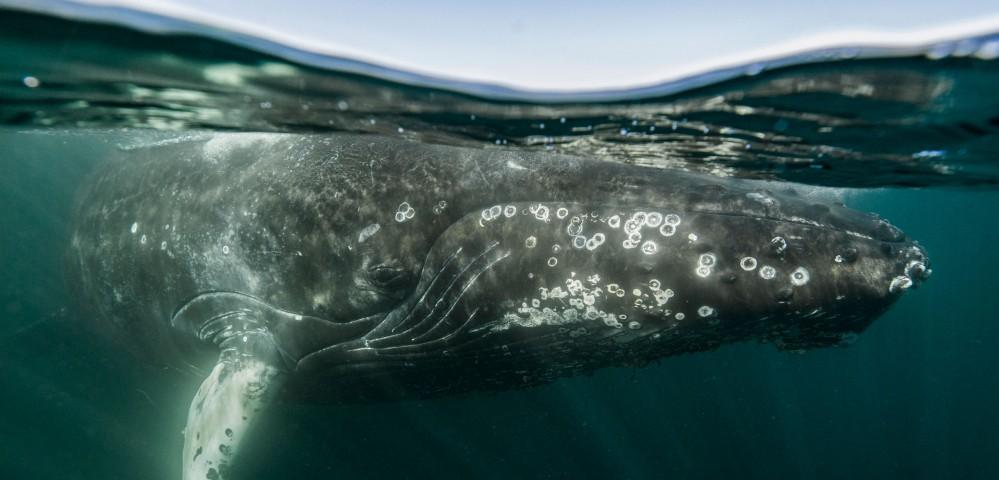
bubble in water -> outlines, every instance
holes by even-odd
[[[26,76],[21,80],[25,86],[29,88],[35,88],[39,87],[41,83],[39,79],[35,77],[31,76]]]

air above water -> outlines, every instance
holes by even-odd
[[[63,269],[76,190],[102,159],[116,152],[230,132],[347,133],[389,136],[420,143],[525,152],[550,152],[649,167],[782,182],[824,201],[841,201],[858,210],[877,212],[920,242],[933,260],[933,279],[907,294],[849,346],[788,353],[763,344],[737,344],[702,353],[667,358],[641,369],[607,369],[530,389],[401,402],[336,405],[277,405],[246,446],[233,478],[995,478],[999,473],[999,416],[994,407],[999,388],[999,301],[994,293],[999,239],[999,34],[958,39],[917,50],[838,48],[739,67],[648,88],[568,95],[524,92],[485,85],[456,84],[346,61],[308,63],[225,40],[194,35],[159,35],[130,28],[14,10],[0,10],[0,255],[0,408],[0,476],[15,479],[179,479],[180,437],[189,402],[201,379],[145,366],[91,338],[81,324]]]

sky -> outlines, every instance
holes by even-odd
[[[359,57],[387,66],[458,79],[483,81],[530,89],[575,90],[628,87],[654,83],[733,62],[735,58],[764,57],[819,44],[862,42],[906,42],[952,36],[954,26],[975,31],[999,30],[999,2],[994,0],[902,1],[843,0],[839,1],[667,1],[510,0],[499,2],[447,0],[409,1],[259,0],[87,0],[93,3],[132,5],[189,19],[199,18],[281,38],[287,43],[319,47],[330,53]]]

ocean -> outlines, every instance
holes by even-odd
[[[231,478],[552,478],[803,478],[999,478],[999,296],[995,292],[999,259],[999,33],[910,49],[839,48],[747,65],[657,86],[573,95],[444,82],[349,61],[324,59],[211,35],[149,32],[124,26],[5,8],[0,16],[0,389],[0,479],[180,479],[181,434],[190,400],[201,379],[144,365],[96,340],[82,326],[64,270],[75,193],[92,169],[113,152],[183,138],[237,131],[386,135],[424,143],[516,151],[546,151],[643,166],[792,183],[808,194],[879,214],[919,241],[933,259],[933,278],[905,296],[849,346],[788,354],[764,344],[733,344],[708,352],[664,358],[643,368],[612,368],[530,389],[373,404],[323,405],[277,404],[248,439]]]

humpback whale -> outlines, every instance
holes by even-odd
[[[441,395],[474,390],[521,388],[608,366],[641,365],[666,356],[713,349],[727,343],[751,340],[770,343],[786,351],[847,344],[907,290],[928,278],[931,270],[924,250],[897,228],[877,216],[809,198],[774,183],[709,176],[553,154],[421,144],[377,136],[235,133],[186,138],[119,152],[96,171],[79,192],[68,259],[70,274],[93,329],[148,362],[200,370],[204,379],[189,408],[183,451],[184,479],[224,478],[255,419],[274,401],[344,402]]]

